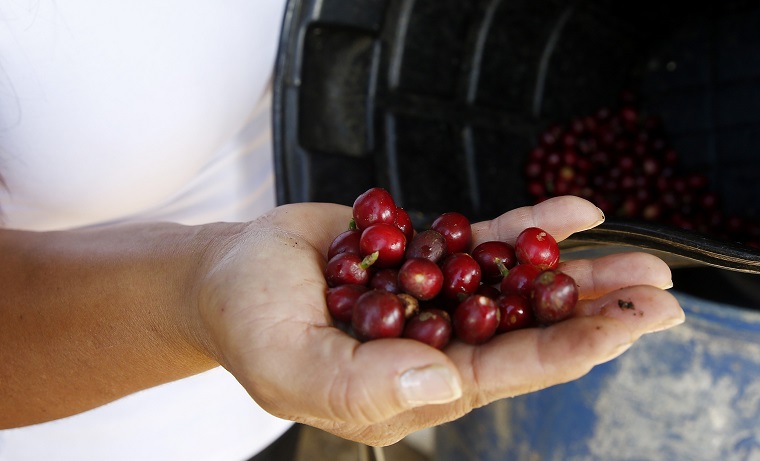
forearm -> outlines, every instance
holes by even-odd
[[[106,229],[40,233],[0,230],[0,427],[25,425],[66,416],[98,406],[136,391],[198,373],[217,365],[205,351],[196,309],[194,292],[202,257],[213,238],[208,227],[191,227],[168,224],[117,226]],[[219,224],[217,230],[234,233],[235,226]]]

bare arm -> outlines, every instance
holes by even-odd
[[[573,318],[546,328],[533,328],[501,336],[480,347],[454,342],[442,352],[415,341],[396,339],[360,343],[332,326],[325,304],[325,252],[332,238],[345,229],[352,213],[349,207],[327,204],[299,204],[280,207],[253,223],[191,227],[158,224],[58,233],[0,232],[0,428],[56,418],[97,406],[131,392],[205,370],[219,363],[229,369],[262,408],[277,416],[305,423],[349,439],[375,445],[391,444],[413,431],[452,420],[494,400],[529,392],[582,376],[594,366],[618,356],[642,335],[683,323],[683,313],[676,299],[664,290],[671,285],[669,268],[660,260],[648,254],[626,253],[593,260],[570,261],[563,267],[578,281],[581,298]],[[600,213],[591,203],[574,197],[560,197],[506,213],[493,221],[473,224],[475,240],[502,239],[511,242],[523,228],[537,224],[560,239],[599,223]],[[622,297],[632,300],[644,316],[607,308]],[[510,357],[510,366],[504,366],[504,357]]]
[[[62,232],[31,232],[0,230],[0,399],[0,429],[63,417],[92,408],[141,389],[201,372],[217,364],[202,353],[198,342],[193,290],[201,255],[212,237],[220,240],[241,226],[223,224],[201,227],[191,227],[169,224],[153,224]]]

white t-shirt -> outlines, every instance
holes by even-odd
[[[270,83],[285,0],[65,0],[18,0],[0,3],[0,172],[6,185],[0,192],[4,227],[35,230],[67,229],[121,222],[170,221],[190,224],[251,219],[275,205],[270,130]],[[291,424],[264,413],[228,372],[220,367],[200,375],[149,389],[75,416],[23,428],[0,431],[0,460],[241,460],[251,456],[270,443]]]

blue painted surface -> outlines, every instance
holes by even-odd
[[[674,329],[643,337],[628,351],[616,360],[596,367],[587,376],[575,381],[516,398],[503,400],[477,410],[459,420],[440,427],[436,434],[436,459],[441,461],[542,460],[644,460],[648,461],[667,460],[709,461],[724,460],[760,460],[760,310],[749,310],[709,302],[676,292],[687,316],[686,323]]]

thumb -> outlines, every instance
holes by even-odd
[[[451,402],[462,397],[461,378],[456,367],[447,356],[438,350],[413,340],[376,340],[360,343],[334,328],[320,328],[325,337],[320,338],[318,347],[310,347],[288,354],[290,363],[280,366],[285,374],[279,378],[281,383],[287,383],[287,396],[276,400],[296,405],[288,409],[280,408],[286,414],[307,414],[314,418],[358,425],[372,425],[386,420],[409,409],[430,404],[438,404]]]

